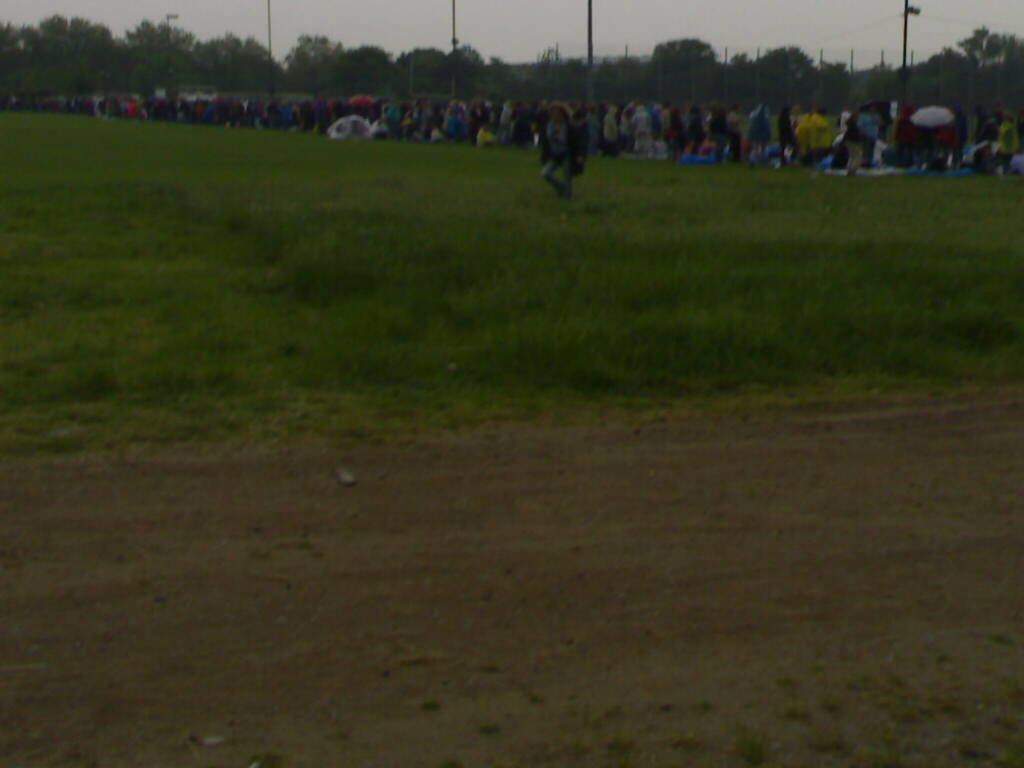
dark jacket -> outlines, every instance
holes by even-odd
[[[864,139],[858,122],[859,118],[859,113],[854,113],[849,116],[846,125],[844,142],[860,142]]]
[[[689,140],[698,146],[703,143],[706,137],[703,120],[700,110],[696,108],[692,108],[689,113],[687,125],[687,132]]]
[[[785,108],[780,115],[778,119],[778,128],[779,142],[783,147],[788,146],[796,145],[796,138],[792,123],[791,113],[789,109]]]
[[[567,136],[568,155],[570,159],[572,175],[577,176],[583,174],[585,167],[585,155],[586,151],[585,128],[570,120],[568,125]],[[552,154],[546,128],[540,131],[541,162],[546,163],[556,158]]]

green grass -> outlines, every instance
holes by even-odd
[[[746,765],[754,767],[763,765],[767,762],[768,748],[763,736],[743,730],[736,738],[734,745],[734,750],[736,754]]]
[[[43,116],[0,115],[0,324],[0,453],[95,450],[132,443],[222,438],[261,439],[299,434],[357,435],[623,405],[653,406],[737,396],[849,396],[877,390],[1015,386],[1024,378],[1024,229],[1020,222],[1024,185],[998,179],[834,179],[801,170],[690,169],[626,160],[593,162],[578,186],[579,200],[565,205],[542,186],[534,153],[391,144],[347,145],[306,136]]]

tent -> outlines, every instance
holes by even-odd
[[[328,128],[327,133],[328,138],[337,140],[354,139],[371,139],[371,127],[370,123],[360,116],[352,115],[340,119],[335,122]]]
[[[349,105],[357,109],[372,109],[376,104],[376,100],[370,96],[361,94],[361,95],[352,96],[349,100]]]
[[[910,122],[914,125],[926,129],[937,129],[954,123],[956,118],[955,114],[952,110],[945,107],[937,106],[930,106],[918,110],[911,115]]]

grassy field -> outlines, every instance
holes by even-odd
[[[623,405],[655,406],[728,397],[837,397],[882,391],[1017,385],[1024,377],[1024,185],[1003,179],[835,179],[797,170],[693,169],[625,160],[592,162],[568,205],[542,186],[534,153],[391,144],[340,144],[309,136],[0,114],[0,453],[103,449],[132,443],[231,437],[259,439],[290,434],[359,434]]]

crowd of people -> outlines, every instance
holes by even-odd
[[[246,99],[199,96],[172,98],[107,97],[26,101],[0,96],[0,110],[28,110],[72,113],[100,117],[326,133],[332,124],[353,114],[368,121],[372,139],[467,143],[483,147],[499,145],[528,148],[544,144],[551,114],[563,111],[581,155],[629,156],[706,163],[748,161],[755,164],[818,164],[831,157],[831,168],[854,172],[874,165],[929,168],[958,168],[967,163],[978,172],[1008,172],[1014,169],[1024,133],[1024,109],[1016,115],[1001,105],[990,111],[979,107],[972,122],[960,108],[951,110],[956,119],[938,128],[923,128],[913,122],[914,108],[875,101],[830,117],[825,110],[784,106],[775,117],[765,104],[746,114],[738,106],[643,103],[559,106],[553,110],[550,104],[492,100],[466,102],[419,99],[405,102],[361,96],[344,99]]]
[[[816,119],[807,116],[796,123],[797,145],[817,144],[809,153],[808,161],[823,163],[829,168],[854,174],[865,168],[913,169],[932,172],[961,171],[968,167],[974,173],[1024,173],[1024,159],[1021,155],[1021,136],[1024,132],[1024,110],[1016,114],[1000,105],[990,112],[979,106],[972,122],[961,108],[927,107],[919,111],[914,107],[883,103],[873,103],[842,112],[832,126],[820,110]],[[821,142],[800,139],[800,131],[810,134],[821,131]]]
[[[358,97],[354,105],[351,100],[313,100],[293,101],[278,99],[250,99],[228,98],[209,95],[190,95],[175,99],[156,97],[113,96],[24,100],[17,97],[0,97],[0,110],[64,113],[90,116],[107,119],[124,119],[266,129],[276,129],[324,132],[334,120],[347,115],[367,112],[377,101]]]

